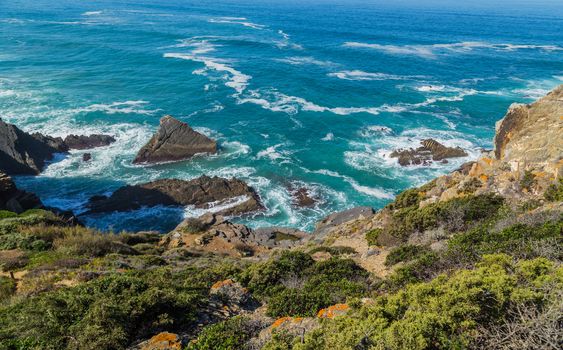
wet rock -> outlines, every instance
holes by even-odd
[[[91,213],[118,211],[127,211],[139,209],[143,207],[164,206],[191,206],[202,209],[208,209],[212,207],[224,207],[217,212],[224,215],[240,215],[263,209],[259,197],[255,190],[239,179],[227,179],[216,177],[203,176],[192,180],[164,179],[137,185],[127,185],[114,192],[110,197],[100,196],[95,196],[91,198],[88,205]]]
[[[178,120],[170,116],[165,116],[160,121],[160,128],[147,144],[139,151],[133,163],[137,164],[142,163],[155,163],[177,161],[188,159],[197,154],[206,153],[213,154],[217,152],[217,145],[215,141],[193,130],[189,125]]]
[[[468,155],[464,150],[458,147],[449,147],[445,146],[433,139],[426,139],[421,142],[422,146],[416,149],[399,149],[392,152],[390,157],[394,158],[398,158],[398,162],[401,166],[418,165],[430,165],[434,161],[439,161],[443,163],[448,163],[447,159],[451,158],[464,157]]]
[[[87,162],[91,160],[92,158],[91,153],[84,153],[82,157],[83,162]]]
[[[6,123],[0,120],[0,170],[9,175],[24,174],[34,175],[39,174],[46,164],[46,162],[52,159],[55,153],[69,151],[61,138],[54,138],[36,133],[32,135],[21,130],[14,125]]]
[[[310,192],[309,189],[305,188],[306,187],[295,188],[291,187],[289,190],[293,197],[293,201],[296,206],[301,207],[312,207],[316,204],[317,200],[313,197],[312,197]]]
[[[43,208],[43,205],[39,198],[34,194],[18,189],[12,179],[4,173],[0,172],[0,210],[8,210],[17,213],[21,213],[29,209],[34,209]]]
[[[89,149],[97,147],[107,146],[116,141],[115,138],[109,135],[97,134],[93,134],[88,136],[84,135],[75,135],[71,134],[64,139],[64,143],[66,144],[69,149],[73,149],[80,150]]]

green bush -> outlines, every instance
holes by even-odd
[[[413,260],[418,257],[424,252],[427,251],[427,248],[419,245],[404,244],[391,250],[387,256],[385,261],[385,265],[389,267],[394,265],[400,262],[405,262]]]
[[[353,254],[357,254],[357,252],[354,248],[346,246],[320,246],[312,249],[307,253],[311,255],[312,255],[318,252],[326,252],[334,256],[346,255]]]
[[[5,210],[0,210],[0,220],[7,218],[10,218],[17,217],[17,214],[13,212]]]
[[[278,257],[264,263],[252,266],[241,275],[241,280],[257,298],[268,303],[268,314],[273,317],[290,316],[314,316],[320,309],[336,303],[343,302],[349,297],[359,297],[365,293],[369,274],[352,260],[334,257],[328,260],[316,262],[307,253],[286,251]]]
[[[1,306],[2,302],[6,301],[15,293],[16,289],[16,284],[14,280],[12,278],[4,276],[0,276],[0,304]]]
[[[381,234],[383,230],[379,228],[378,228],[370,230],[366,233],[365,237],[367,241],[369,246],[374,246],[381,245],[378,243],[378,239]]]
[[[531,170],[525,170],[524,175],[520,181],[520,184],[521,188],[528,190],[528,191],[531,190],[532,186],[534,186],[536,182],[535,176]]]
[[[418,206],[422,198],[421,194],[419,189],[413,188],[414,189],[409,189],[403,192],[396,196],[395,201],[388,206],[393,209],[400,209],[409,207]]]
[[[551,184],[546,190],[544,194],[545,199],[551,202],[559,201],[563,201],[563,177],[559,178],[559,179],[557,184]]]
[[[506,310],[514,303],[524,303],[532,308],[542,308],[550,291],[563,288],[562,268],[545,259],[526,260],[516,263],[507,255],[493,255],[484,257],[475,270],[459,270],[450,276],[441,275],[429,282],[412,284],[395,293],[378,297],[374,302],[348,314],[344,317],[326,320],[315,330],[306,334],[304,344],[295,343],[292,349],[358,349],[375,348],[395,350],[406,349],[418,350],[429,349],[464,349],[470,345],[478,327],[497,323],[506,317]]]
[[[253,326],[249,320],[243,317],[238,316],[227,320],[204,328],[197,338],[186,347],[187,350],[225,350],[244,349],[246,348],[246,344],[254,334],[261,330],[251,326]]]

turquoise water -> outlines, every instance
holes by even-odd
[[[242,178],[257,189],[268,210],[251,218],[237,219],[253,226],[282,225],[311,230],[315,221],[329,213],[358,205],[383,206],[401,190],[447,172],[478,155],[481,148],[491,148],[495,124],[512,102],[530,102],[563,81],[563,7],[557,2],[504,2],[500,5],[469,3],[459,7],[443,1],[421,2],[366,1],[362,2],[317,1],[313,2],[261,1],[58,1],[0,1],[0,116],[26,130],[61,136],[69,134],[108,133],[117,136],[116,144],[92,151],[93,162],[83,164],[80,151],[58,157],[39,177],[17,177],[18,186],[37,192],[46,204],[82,212],[89,196],[110,192],[123,185],[170,177],[188,179],[204,174]],[[137,150],[150,138],[163,114],[171,114],[220,142],[220,154],[179,163],[142,167],[130,164]],[[199,214],[191,209],[155,208],[133,212],[82,218],[90,225],[108,230],[170,229],[184,216]],[[401,168],[388,155],[393,148],[410,146],[427,137],[468,149],[470,157],[428,167]],[[292,206],[288,186],[307,186],[320,200],[314,208],[303,209]]]

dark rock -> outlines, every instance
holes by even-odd
[[[216,177],[203,176],[189,181],[174,179],[165,179],[138,185],[128,185],[117,190],[110,197],[98,196],[92,197],[89,203],[90,213],[117,211],[126,211],[138,209],[142,207],[150,207],[159,205],[170,206],[194,206],[198,208],[206,209],[212,206],[224,205],[225,209],[219,212],[224,215],[239,215],[262,209],[259,198],[254,189],[239,179],[227,179]]]
[[[165,116],[160,121],[160,128],[147,144],[139,151],[133,163],[154,163],[185,160],[192,157],[197,154],[206,153],[213,154],[217,152],[217,145],[215,141],[193,130],[189,125],[178,120],[170,116]]]
[[[290,192],[293,196],[294,204],[300,207],[311,207],[315,205],[317,200],[310,195],[310,191],[306,188],[304,187],[300,187],[302,188],[290,188]]]
[[[348,222],[362,218],[368,218],[372,217],[375,213],[374,209],[370,207],[357,207],[347,210],[340,212],[334,213],[326,217],[317,223],[316,228],[313,234],[317,238],[321,237],[328,232],[333,228]]]
[[[449,158],[464,157],[468,155],[464,150],[458,147],[447,147],[432,139],[426,139],[421,142],[422,146],[416,149],[399,149],[392,152],[390,157],[394,158],[398,158],[398,162],[401,166],[418,165],[422,165],[426,166],[432,164],[433,161],[439,161],[443,163],[448,163],[447,159]]]
[[[17,213],[21,213],[29,209],[34,209],[43,208],[43,204],[35,194],[20,190],[16,186],[12,179],[7,175],[1,172],[0,173],[0,210],[8,210]]]
[[[66,152],[68,149],[61,138],[55,138],[42,135],[37,133],[31,134],[24,132],[15,126],[4,122],[0,119],[0,170],[9,175],[22,174],[30,174],[34,175],[39,174],[44,167],[47,161],[53,158],[54,153],[62,152]]]
[[[88,136],[82,135],[69,135],[64,139],[64,143],[66,144],[69,149],[73,149],[80,150],[89,149],[97,147],[107,146],[116,141],[115,138],[109,135],[97,134],[93,134]]]
[[[91,160],[92,158],[91,153],[84,153],[82,157],[82,160],[85,162],[87,162]]]

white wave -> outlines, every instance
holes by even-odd
[[[103,11],[88,11],[83,13],[82,12],[82,16],[92,16],[99,15],[103,13]]]
[[[346,175],[342,175],[335,171],[323,169],[312,171],[304,168],[305,171],[343,179],[346,182],[350,185],[358,192],[374,197],[381,199],[393,199],[395,195],[391,193],[380,188],[376,188],[365,186],[360,184],[354,179]]]
[[[445,90],[446,89],[445,85],[424,85],[414,88],[418,91],[423,92],[441,92]]]
[[[334,134],[332,133],[327,133],[326,136],[321,139],[323,141],[330,141],[334,140]]]
[[[281,59],[275,59],[275,61],[286,63],[292,65],[314,65],[322,67],[334,66],[336,64],[335,63],[328,61],[321,61],[309,56],[295,56],[293,57],[288,57]]]
[[[237,196],[238,197],[229,198],[223,201],[218,201],[205,204],[207,205],[203,208],[197,208],[194,206],[189,206],[185,207],[184,212],[184,218],[195,217],[199,217],[207,213],[217,213],[227,209],[233,208],[245,202],[250,199],[247,195]]]
[[[382,136],[383,135],[389,135],[393,134],[393,130],[391,128],[384,126],[375,125],[371,125],[366,127],[359,131],[359,135],[365,138],[378,137]]]
[[[282,30],[278,30],[277,32],[281,37],[282,39],[276,43],[276,46],[281,49],[289,47],[290,48],[296,50],[303,50],[302,46],[298,44],[292,43],[290,39],[291,39],[290,35],[286,33]]]
[[[161,110],[159,109],[151,110],[147,110],[142,107],[150,102],[140,100],[134,101],[114,102],[110,104],[94,104],[83,108],[75,109],[76,113],[85,112],[94,112],[98,111],[110,114],[124,113],[125,114],[133,114],[152,115]]]
[[[462,42],[442,44],[422,45],[385,45],[373,43],[349,42],[344,43],[342,46],[356,48],[364,48],[378,50],[389,54],[404,55],[413,55],[431,59],[436,58],[437,55],[444,52],[457,52],[459,53],[470,52],[477,49],[488,49],[496,51],[538,50],[547,51],[547,52],[562,51],[563,47],[555,45],[516,44],[506,43],[468,42]]]
[[[7,89],[9,90],[0,90],[0,98],[5,97],[11,97],[16,95],[16,91],[15,90],[11,90]]]
[[[251,153],[251,147],[247,145],[237,141],[226,141],[221,144],[221,145],[223,149],[225,149],[228,154],[233,155],[243,155]]]
[[[403,46],[391,45],[385,45],[364,43],[356,42],[347,42],[343,45],[347,47],[358,48],[363,48],[372,49],[385,52],[391,54],[410,55],[414,55],[429,58],[435,58],[435,55],[431,47],[416,45],[407,45]]]
[[[245,18],[241,17],[240,18],[232,17],[220,17],[222,18],[213,19],[209,19],[208,22],[211,23],[232,24],[240,25],[254,29],[261,30],[266,28],[267,26],[250,22]]]
[[[197,70],[193,72],[194,74],[205,75],[206,71],[209,70],[215,71],[221,73],[227,73],[221,79],[225,80],[225,86],[229,87],[235,90],[240,95],[247,87],[252,76],[244,74],[229,65],[226,61],[211,57],[204,56],[209,53],[215,51],[216,47],[207,40],[193,40],[191,39],[181,42],[182,47],[193,47],[194,49],[189,53],[165,53],[164,58],[173,58],[193,61],[203,63],[205,67],[205,70]]]
[[[344,71],[329,73],[328,76],[335,77],[343,80],[360,81],[373,81],[396,80],[405,80],[410,79],[415,77],[402,76],[392,75],[393,74],[377,73],[367,72],[359,70]]]
[[[190,117],[200,114],[216,113],[221,111],[225,108],[221,103],[217,102],[213,104],[208,108],[207,108],[193,112],[192,113],[187,116]]]
[[[286,33],[282,30],[278,30],[278,34],[280,34],[284,40],[288,41],[289,39],[290,41],[290,35]]]
[[[272,161],[276,161],[281,160],[283,163],[291,161],[290,155],[291,157],[292,152],[285,150],[280,150],[281,147],[287,145],[282,143],[283,144],[277,144],[273,146],[268,147],[264,150],[258,152],[256,158],[258,159],[267,158]]]

